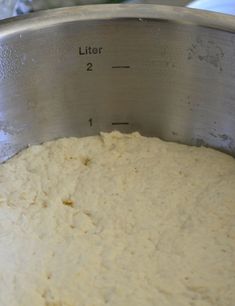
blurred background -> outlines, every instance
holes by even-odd
[[[212,11],[225,13],[230,14],[235,14],[235,0],[198,0],[194,1],[180,0],[0,0],[0,19],[11,17],[36,11],[41,10],[53,8],[73,6],[78,5],[90,4],[113,3],[118,3],[122,2],[131,3],[143,3],[182,6],[186,6],[197,9],[204,9]]]

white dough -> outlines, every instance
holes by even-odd
[[[94,137],[62,139],[31,147],[22,152],[4,164],[0,165],[0,306],[235,306],[235,160],[229,156],[211,149],[191,147],[162,141],[157,138],[147,138],[135,133],[129,135],[115,132]]]

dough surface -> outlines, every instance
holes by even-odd
[[[7,306],[235,306],[235,161],[232,157],[211,149],[191,147],[162,141],[157,138],[146,138],[137,133],[127,134],[115,132],[92,137],[63,139],[28,148],[4,164],[0,165],[0,306]]]

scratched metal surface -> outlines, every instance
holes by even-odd
[[[235,26],[234,18],[187,9],[158,6],[132,5],[118,5],[114,6],[100,6],[57,10],[48,12],[42,12],[15,20],[4,21],[0,26],[0,160],[4,161],[29,144],[37,143],[65,136],[85,136],[118,129],[125,132],[138,131],[147,136],[158,136],[164,139],[194,145],[207,145],[234,154],[235,150]]]

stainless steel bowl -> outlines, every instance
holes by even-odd
[[[164,139],[194,145],[206,145],[220,149],[231,154],[235,153],[235,17],[182,8],[147,5],[103,5],[52,10],[2,22],[0,28],[0,157],[2,162],[29,144],[37,143],[64,136],[84,136],[96,134],[101,131],[109,131],[116,129],[126,132],[139,130],[144,135],[158,136]]]

